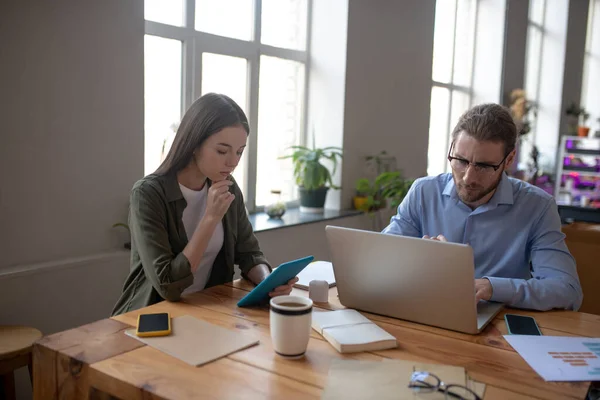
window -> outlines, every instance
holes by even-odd
[[[600,96],[598,96],[596,88],[600,87],[600,0],[590,0],[590,5],[588,17],[588,23],[584,61],[584,72],[581,103],[590,114],[590,118],[587,122],[592,129],[600,130]]]
[[[281,189],[284,200],[294,203],[297,199],[291,160],[279,160],[289,145],[305,144],[305,103],[307,96],[306,73],[309,56],[307,48],[309,0],[145,0],[145,115],[145,174],[152,173],[156,169],[170,148],[177,125],[183,114],[195,99],[208,92],[223,93],[235,100],[248,116],[251,133],[246,150],[234,175],[243,192],[248,210],[255,211],[266,204],[272,189]]]
[[[473,94],[472,88],[475,40],[475,24],[477,12],[477,0],[438,0],[436,3],[432,76],[432,86],[430,110],[430,122],[428,156],[428,175],[436,175],[448,171],[447,154],[450,143],[450,135],[461,114],[470,107]]]
[[[525,75],[525,91],[528,99],[534,107],[539,108],[540,104],[539,100],[541,85],[542,53],[543,49],[545,29],[544,30],[545,18],[545,11],[546,7],[545,0],[530,0],[527,33]],[[536,114],[529,115],[531,129],[527,136],[523,136],[525,140],[521,140],[519,144],[520,147],[518,155],[518,169],[522,170],[527,168],[526,164],[529,160],[537,129]]]

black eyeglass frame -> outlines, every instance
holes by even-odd
[[[467,167],[464,169],[468,168],[469,165],[473,165],[477,167],[484,168],[492,168],[494,172],[498,172],[497,171],[505,162],[510,152],[506,154],[500,163],[496,165],[484,163],[473,163],[465,159],[459,157],[455,157],[451,156],[451,153],[454,145],[453,141],[449,150],[447,158],[450,163],[454,160],[462,161],[467,163]]]
[[[447,385],[436,375],[426,371],[414,371],[410,381],[408,387],[415,390],[420,390],[424,389],[428,390],[427,393],[431,393],[436,391],[459,400],[465,400],[465,398],[451,391],[452,388],[460,388],[467,391],[472,394],[475,400],[482,400],[474,391],[463,385],[451,384]],[[416,380],[412,378],[416,373],[426,374],[436,380],[438,384],[434,385],[427,382],[420,380]]]

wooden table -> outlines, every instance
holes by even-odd
[[[470,335],[371,314],[364,314],[398,339],[399,348],[391,350],[341,355],[314,331],[304,360],[288,360],[277,356],[273,351],[269,333],[269,316],[267,308],[236,308],[236,302],[252,288],[246,281],[237,281],[230,284],[214,287],[186,297],[179,303],[162,302],[149,307],[43,338],[34,347],[34,399],[77,398],[107,399],[113,396],[126,399],[192,399],[274,398],[278,399],[319,398],[326,384],[330,361],[335,358],[367,360],[380,360],[387,358],[463,366],[473,379],[487,384],[485,399],[561,399],[565,398],[584,399],[590,382],[544,382],[501,336],[507,333],[502,312],[480,335]],[[172,317],[188,315],[234,330],[251,332],[260,337],[260,344],[198,368],[193,367],[125,335],[123,331],[135,325],[138,313],[169,312]],[[599,337],[600,333],[600,316],[575,312],[557,311],[540,313],[510,310],[510,312],[533,315],[545,335]],[[337,293],[334,287],[330,292],[330,303],[324,308],[335,309],[343,308],[337,299]],[[306,291],[294,289],[294,294],[307,295]]]

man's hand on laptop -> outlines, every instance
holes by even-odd
[[[493,288],[490,282],[486,277],[482,279],[475,279],[476,299],[477,301],[482,300],[486,300],[486,301],[490,300],[493,292]]]
[[[427,235],[423,236],[423,239],[429,239],[438,241],[447,242],[447,239],[442,235],[435,236],[433,237],[428,236],[430,235]]]

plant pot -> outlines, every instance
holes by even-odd
[[[578,126],[578,136],[581,137],[587,137],[589,133],[590,129],[589,127],[582,126]]]
[[[364,196],[354,196],[353,199],[353,204],[355,209],[366,212],[370,210],[367,204],[368,202],[368,197]]]
[[[309,213],[324,213],[324,207],[327,191],[330,189],[327,187],[323,187],[313,190],[307,190],[302,187],[299,187],[300,201],[300,212]]]

